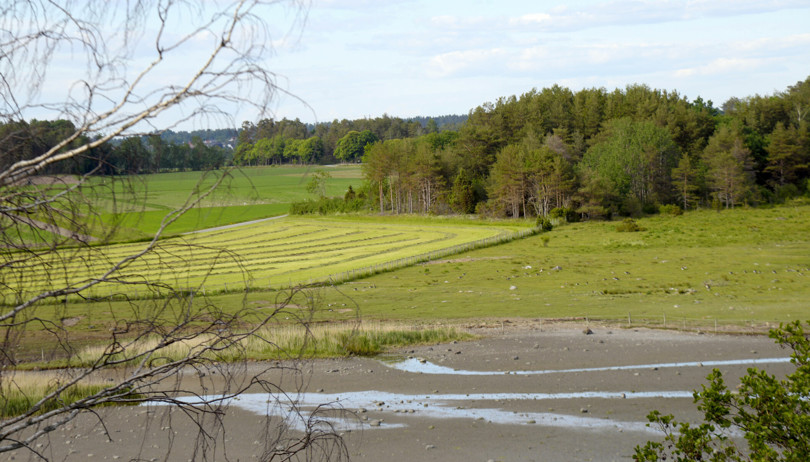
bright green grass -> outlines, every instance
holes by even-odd
[[[209,207],[195,208],[182,215],[164,231],[164,235],[175,235],[193,231],[281,215],[287,213],[290,204],[273,203],[271,204],[260,204],[245,206]],[[141,239],[152,236],[159,227],[168,212],[164,210],[148,211],[106,216],[104,220],[128,231],[130,239]]]
[[[234,228],[184,236],[161,241],[157,251],[127,265],[119,275],[122,282],[135,282],[146,280],[207,292],[232,290],[249,286],[254,288],[289,286],[327,278],[332,275],[348,278],[353,271],[485,239],[506,236],[526,227],[525,223],[481,225],[479,221],[470,220],[468,225],[424,218],[390,219],[370,217],[347,219],[288,217]],[[55,284],[71,285],[104,272],[112,265],[144,248],[145,242],[85,248],[65,249],[56,254],[44,256],[39,265],[24,274],[25,280],[18,283],[33,291]],[[119,285],[106,285],[88,293],[102,296],[112,293],[139,294]],[[5,279],[14,288],[13,274],[9,273]]]
[[[342,196],[350,184],[356,189],[362,184],[362,173],[358,165],[343,165],[339,166],[291,166],[243,168],[230,171],[229,176],[215,192],[202,203],[204,207],[242,206],[258,204],[288,204],[308,198],[306,186],[311,174],[319,170],[329,172],[332,177],[327,183],[326,195],[331,196]],[[136,211],[163,210],[167,211],[182,206],[189,196],[190,192],[211,185],[216,177],[216,172],[207,174],[201,184],[202,172],[177,172],[154,174],[129,177],[129,181],[117,181],[108,198],[111,202],[113,193],[118,200],[130,201]],[[122,206],[118,209],[127,209]]]
[[[296,166],[258,167],[208,172],[179,172],[120,177],[93,177],[74,202],[84,204],[85,212],[99,213],[102,221],[89,223],[91,235],[115,242],[145,239],[154,235],[167,215],[205,192],[216,180],[224,175],[224,179],[217,189],[201,201],[198,207],[180,218],[165,230],[165,235],[174,235],[186,232],[285,214],[291,203],[309,198],[306,187],[311,175],[318,170],[326,171],[332,176],[327,182],[326,195],[342,197],[350,185],[358,189],[363,181],[359,165],[340,165],[336,166]],[[58,185],[51,188],[59,189],[63,186]]]

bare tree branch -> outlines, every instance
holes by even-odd
[[[167,214],[147,242],[132,245],[129,254],[112,258],[102,250],[116,231],[104,217],[143,201],[132,184],[138,178],[107,163],[105,153],[116,138],[153,133],[187,123],[221,118],[233,125],[233,108],[250,108],[261,118],[277,94],[276,75],[267,66],[274,34],[269,19],[277,8],[291,7],[299,12],[293,31],[306,19],[306,5],[291,1],[257,0],[214,1],[148,0],[115,3],[105,0],[11,0],[0,7],[0,262],[0,453],[20,450],[42,460],[50,458],[37,444],[85,413],[96,418],[109,439],[101,406],[152,403],[168,405],[193,422],[199,432],[191,458],[211,459],[223,448],[224,416],[229,400],[248,391],[262,391],[282,403],[295,403],[295,396],[267,378],[270,370],[288,368],[297,375],[296,363],[247,367],[245,344],[258,341],[295,360],[301,353],[281,349],[266,333],[282,312],[307,326],[314,308],[293,314],[286,308],[300,292],[293,289],[268,310],[242,305],[225,310],[191,288],[154,279],[131,268],[180,261],[164,271],[182,273],[183,251],[211,251],[212,263],[202,277],[214,279],[217,261],[237,266],[250,279],[238,256],[224,248],[199,247],[190,240],[171,243],[161,239],[169,227],[191,209],[198,207],[232,176],[228,170],[206,172],[181,206]],[[288,420],[266,424],[264,460],[345,459],[348,450],[326,417],[333,407],[305,410],[293,405],[289,413],[299,425],[293,428]],[[95,310],[106,310],[105,330],[88,340],[72,326],[68,312],[82,300]],[[35,359],[58,361],[62,368],[48,372],[22,371],[20,366]],[[30,375],[45,381],[42,394],[31,395],[23,379]],[[64,165],[84,164],[79,175],[53,174],[67,169]],[[98,296],[100,286],[116,290],[113,296]],[[37,123],[54,118],[50,133]],[[71,396],[79,388],[98,383],[102,385]],[[31,351],[32,345],[48,345],[40,348],[40,358]],[[26,404],[11,412],[14,399]],[[79,264],[87,274],[76,274]],[[148,293],[135,295],[137,287]]]

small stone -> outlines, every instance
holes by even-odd
[[[586,408],[581,408],[580,412],[583,413],[587,413],[590,411]]]
[[[593,333],[593,332],[590,328],[586,328],[581,332],[586,335],[592,335]]]
[[[435,428],[435,426],[434,425],[431,425],[427,428],[430,430],[436,429]]]
[[[430,450],[435,449],[435,446],[431,444],[429,444],[425,446],[425,450]]]
[[[377,419],[373,420],[368,424],[372,427],[380,427],[382,423],[382,421]]]
[[[536,422],[536,420],[532,419],[530,420],[529,421],[528,419],[527,424],[535,424]]]
[[[322,388],[320,388],[318,389],[317,390],[318,393],[323,393],[324,391],[324,389]]]

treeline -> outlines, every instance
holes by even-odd
[[[335,121],[313,125],[305,124],[299,120],[283,120],[264,119],[255,124],[251,122],[244,122],[239,133],[234,155],[234,163],[238,165],[273,165],[287,163],[309,164],[339,162],[357,162],[363,157],[365,145],[381,140],[415,138],[426,134],[457,130],[466,120],[466,116],[449,115],[432,118],[420,117],[405,119],[383,115],[382,117]]]
[[[771,202],[808,192],[810,153],[808,114],[810,109],[810,78],[774,95],[732,99],[720,109],[698,97],[694,102],[676,93],[635,85],[609,92],[601,87],[577,92],[558,86],[498,100],[475,108],[458,132],[433,133],[410,138],[377,140],[364,148],[363,166],[367,183],[364,193],[377,210],[395,213],[479,213],[497,216],[546,216],[554,209],[571,217],[608,217],[615,214],[631,216],[656,211],[660,205],[675,204],[684,210],[704,206],[724,207]]]
[[[231,150],[212,143],[208,146],[201,137],[195,136],[188,142],[177,143],[169,142],[159,135],[144,137],[130,137],[99,145],[79,156],[72,157],[66,161],[50,164],[40,173],[48,175],[67,174],[85,174],[91,172],[106,175],[156,173],[156,172],[215,169],[230,163],[232,158]],[[68,120],[44,121],[34,120],[30,122],[11,122],[0,125],[0,169],[4,169],[15,162],[38,157],[74,134],[77,128]],[[80,136],[59,150],[66,151],[92,141],[85,136]]]

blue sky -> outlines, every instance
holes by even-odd
[[[633,82],[679,92],[692,100],[700,96],[720,106],[730,97],[773,93],[810,75],[810,3],[806,1],[759,1],[737,0],[651,1],[635,0],[552,2],[536,1],[313,0],[303,26],[290,28],[289,16],[274,20],[275,54],[266,64],[279,75],[278,85],[308,104],[281,95],[274,106],[275,118],[297,118],[309,122],[368,117],[462,114],[487,101],[559,83],[574,90],[589,87],[622,88]]]
[[[692,100],[700,96],[720,106],[729,98],[771,94],[810,76],[810,0],[579,0],[566,2],[502,0],[315,0],[305,3],[284,0],[258,11],[269,26],[265,43],[274,51],[260,63],[275,74],[278,91],[267,116],[317,122],[388,115],[401,117],[464,114],[483,103],[557,84],[576,90],[593,87],[620,88],[636,83],[678,92]],[[87,93],[79,82],[94,70],[80,49],[65,43],[55,54],[44,77],[34,62],[22,60],[29,68],[19,67],[12,91],[19,102],[30,95],[33,106],[23,106],[23,119],[64,117],[46,104],[86,101]],[[127,85],[155,59],[156,24],[147,19],[143,33],[125,41],[119,29],[120,8],[96,12],[89,2],[85,10],[103,24],[98,31],[111,52],[122,50],[122,66],[111,67],[101,76],[103,95],[95,94],[92,107],[98,113],[117,105]],[[121,113],[123,118],[160,99],[162,93],[153,89],[184,84],[200,68],[220,38],[200,32],[177,48],[140,82],[136,98],[131,99]],[[185,121],[195,110],[193,98],[182,106],[166,112],[150,125],[139,124],[131,132],[168,128],[184,130],[240,126],[243,120],[256,121],[260,117],[248,103],[214,102],[221,114]],[[194,7],[182,8],[171,16],[161,43],[172,43],[191,31]],[[39,23],[28,23],[2,18],[3,27],[17,27],[22,34]],[[42,84],[29,92],[29,75]],[[14,66],[0,61],[0,70],[13,73]],[[265,32],[248,23],[244,33]],[[254,91],[226,87],[223,91]],[[210,0],[200,0],[202,5],[213,6]]]

